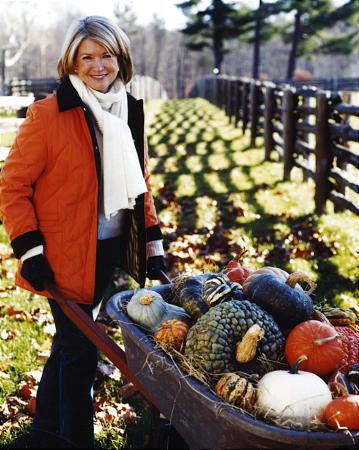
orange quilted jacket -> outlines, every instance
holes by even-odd
[[[95,134],[88,111],[69,82],[65,80],[55,94],[46,99],[36,102],[29,108],[26,119],[21,126],[13,146],[2,169],[0,179],[0,214],[17,258],[29,249],[44,242],[45,255],[55,275],[55,281],[60,293],[67,299],[82,303],[93,303],[97,238],[98,178],[100,159],[97,151]],[[129,229],[129,238],[125,241],[133,241],[128,251],[136,252],[135,256],[124,257],[130,264],[133,259],[135,267],[124,268],[142,284],[145,278],[146,262],[145,248],[146,240],[153,240],[161,237],[150,187],[147,166],[147,148],[143,138],[143,104],[129,95],[129,123],[149,191],[138,199],[133,215],[133,228],[137,234]],[[37,292],[20,276],[20,260],[15,284],[31,291]],[[49,296],[48,292],[42,291],[41,295]]]

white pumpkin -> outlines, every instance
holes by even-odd
[[[190,316],[186,313],[184,309],[178,306],[167,303],[160,294],[153,290],[143,288],[136,291],[126,306],[127,313],[132,320],[154,331],[161,323],[167,320],[174,319],[181,320],[185,322],[190,322]]]
[[[297,370],[298,361],[295,366],[291,371],[279,370],[273,371],[266,374],[259,380],[257,392],[257,406],[263,413],[286,419],[292,419],[294,422],[308,426],[312,420],[316,418],[321,420],[324,408],[329,404],[332,399],[332,395],[328,386],[319,376],[309,372]]]

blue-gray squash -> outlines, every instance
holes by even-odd
[[[249,299],[260,306],[273,315],[274,318],[280,327],[286,329],[291,329],[299,323],[310,319],[313,313],[313,303],[310,294],[315,288],[315,284],[304,274],[300,272],[295,272],[285,280],[281,277],[273,273],[261,274],[255,277],[249,286],[247,294]],[[308,283],[310,287],[310,291],[305,291],[296,285],[300,281],[304,281]]]

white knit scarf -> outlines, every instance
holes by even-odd
[[[127,123],[128,119],[128,108],[127,95],[124,84],[119,80],[115,81],[109,92],[104,93],[88,88],[77,75],[70,75],[70,81],[85,104],[90,108],[103,135],[103,151],[104,201],[104,211],[106,219],[117,214],[120,209],[133,209],[137,196],[147,191],[147,189],[130,129]]]

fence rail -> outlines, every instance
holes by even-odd
[[[56,90],[59,83],[57,79],[53,78],[41,78],[37,79],[23,80],[15,79],[11,80],[8,87],[9,96],[26,96],[30,94],[33,94],[36,100],[46,97],[50,93]],[[135,75],[126,87],[128,91],[136,97],[142,99],[146,102],[155,98],[167,98],[167,93],[159,81],[147,76]]]
[[[199,96],[207,99],[224,110],[230,121],[241,128],[242,133],[250,132],[250,145],[254,147],[258,136],[264,137],[264,160],[270,160],[272,152],[276,152],[283,165],[283,180],[289,180],[293,167],[301,168],[304,179],[312,178],[315,183],[315,210],[319,215],[325,212],[327,199],[334,203],[336,211],[347,209],[359,216],[359,144],[359,130],[351,125],[359,115],[359,106],[350,105],[350,94],[321,90],[314,86],[301,86],[282,85],[271,82],[261,82],[249,79],[223,76],[208,76],[197,81],[189,96]]]

